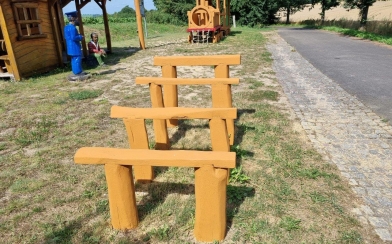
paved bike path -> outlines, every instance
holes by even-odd
[[[330,32],[318,30],[298,28],[281,28],[278,32],[281,37],[292,46],[307,60],[324,74],[336,82],[349,93],[355,96],[381,117],[387,119],[392,122],[392,48],[384,45],[378,45],[373,42],[353,38]]]

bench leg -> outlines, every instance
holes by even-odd
[[[178,107],[178,94],[177,85],[164,85],[164,90],[163,94],[164,100],[164,107]],[[163,66],[162,67],[162,77],[167,78],[177,78],[177,66],[165,65]],[[167,120],[167,127],[174,127],[178,125],[178,120],[176,119],[169,119],[171,120]]]
[[[105,167],[105,173],[108,187],[109,203],[111,219],[112,224],[114,229],[118,229],[123,230],[136,228],[138,225],[138,216],[136,204],[135,192],[131,166],[114,165],[106,164]]]
[[[130,146],[133,149],[148,149],[149,147],[148,137],[144,119],[139,119],[125,118],[123,119],[126,129]],[[135,180],[138,182],[146,182],[144,183],[151,182],[154,178],[154,172],[152,166],[133,166]]]
[[[199,241],[209,242],[216,241],[220,241],[224,239],[226,232],[226,198],[227,176],[227,169],[216,169],[211,165],[204,166],[196,170],[195,175],[195,192],[196,200],[195,223],[194,232],[195,238]]]

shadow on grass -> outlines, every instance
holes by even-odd
[[[112,65],[119,63],[120,63],[120,60],[131,56],[135,54],[137,52],[141,50],[141,48],[137,47],[113,47],[112,50],[111,54],[109,54],[105,60],[105,63]]]
[[[242,34],[242,31],[230,31],[229,35],[227,36],[235,36],[239,34]]]
[[[85,224],[85,222],[89,222],[92,218],[93,220],[97,215],[95,214],[86,215],[84,219],[73,220],[67,223],[67,221],[61,228],[57,228],[47,231],[45,235],[45,240],[43,243],[47,244],[62,243],[75,243],[74,236],[79,235],[77,236],[81,236],[80,240],[78,237],[78,243],[101,243],[101,236],[97,236],[97,234],[93,231],[85,230],[82,234],[78,233]],[[140,240],[132,240],[132,243],[137,244],[147,243],[143,240],[149,240],[148,236],[145,234],[137,238]],[[128,232],[126,231],[122,232],[123,236],[124,234],[123,240],[130,241],[127,237]]]
[[[243,139],[243,138],[247,131],[256,129],[253,127],[247,126],[243,124],[237,124],[236,122],[235,129],[235,139],[234,141],[236,145],[240,145]],[[237,120],[238,122],[240,118],[246,114],[253,114],[257,111],[254,109],[238,109],[237,112]]]
[[[173,144],[177,143],[181,138],[183,138],[188,130],[196,128],[205,129],[209,128],[209,127],[208,123],[207,123],[200,125],[192,125],[188,124],[185,120],[178,120],[178,128],[176,132],[171,136],[170,141]],[[235,128],[235,144],[239,145],[242,141],[243,137],[248,130],[254,130],[254,127],[251,127],[243,125],[236,125]],[[245,114],[251,114],[255,113],[256,109],[238,109],[237,112],[237,121],[242,116]]]
[[[198,129],[196,128],[204,129],[209,128],[209,127],[208,123],[203,124],[199,125],[191,125],[186,122],[186,120],[178,120],[178,128],[176,132],[171,136],[170,140],[172,144],[173,144],[177,143],[180,139],[184,137],[187,131],[191,129]],[[199,150],[195,148],[194,148],[191,150]]]
[[[84,215],[83,218],[79,218],[75,220],[67,221],[60,223],[45,223],[45,244],[54,243],[74,243],[76,235],[81,243],[99,243],[102,237],[92,231],[87,229],[80,233],[86,223],[103,213],[109,214],[109,210],[108,201],[106,200],[101,202],[105,204],[96,203],[97,210],[92,213]],[[175,193],[182,195],[195,195],[194,184],[169,183],[155,182],[147,184],[136,183],[135,188],[136,192],[144,191],[148,193],[148,196],[144,197],[138,205],[137,205],[139,220],[142,221],[149,215],[153,213],[155,209],[164,203],[168,195]],[[234,218],[238,212],[241,205],[246,198],[254,196],[255,190],[254,188],[243,186],[235,186],[227,185],[227,209],[226,213],[227,219],[227,230],[229,230],[232,224]],[[122,232],[124,236],[123,240],[128,241],[132,241],[132,243],[145,243],[141,240],[149,240],[148,233],[142,236],[138,236],[137,239],[127,235],[132,233],[125,231]],[[181,222],[180,224],[189,222],[195,215],[195,210],[192,206],[186,213],[182,213]]]
[[[166,183],[158,182],[154,182],[149,184],[137,184],[135,187],[136,191],[143,190],[148,192],[148,196],[142,199],[141,204],[137,205],[140,222],[144,219],[163,203],[168,195],[175,193],[185,195],[195,194],[195,189],[194,184]],[[249,197],[253,197],[255,193],[255,189],[251,187],[243,186],[237,186],[227,185],[227,224],[229,228],[232,222],[240,207],[244,200]],[[187,216],[193,219],[195,209]]]

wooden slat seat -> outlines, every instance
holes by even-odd
[[[213,55],[209,56],[172,56],[168,57],[164,56],[164,57],[160,56],[154,57],[154,65],[159,66],[163,66],[167,65],[174,66],[195,66],[230,65],[237,65],[241,64],[241,60],[240,55]]]
[[[159,166],[182,167],[201,167],[205,165],[211,165],[216,168],[235,168],[235,161],[236,157],[235,152],[203,151],[181,150],[165,150],[133,149],[104,148],[100,147],[85,147],[79,149],[74,156],[75,163],[80,164],[111,164],[124,165],[147,166]]]
[[[158,85],[207,85],[226,84],[234,85],[239,84],[239,78],[174,78],[154,77],[138,77],[134,80],[136,84],[148,84],[152,83]]]
[[[111,111],[111,118],[122,118],[145,119],[211,119],[217,117],[224,119],[237,119],[237,108],[184,108],[180,107],[160,108],[135,108],[116,106],[112,106]]]

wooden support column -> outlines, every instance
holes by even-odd
[[[123,230],[136,228],[139,222],[136,204],[134,185],[132,174],[132,166],[127,166],[107,164],[105,166],[105,172],[107,183],[108,188],[109,202],[111,221],[113,228]]]
[[[107,52],[110,53],[112,52],[111,38],[109,26],[108,20],[108,16],[106,8],[106,0],[102,0],[102,5],[101,7],[103,15],[104,23],[105,32],[107,47]]]
[[[209,123],[211,140],[212,148],[213,151],[217,151],[230,152],[230,144],[227,130],[226,121],[224,119],[218,118],[212,118]],[[228,170],[227,183],[229,183],[230,172],[229,168]]]
[[[84,37],[81,42],[82,42],[83,56],[86,57],[87,57],[87,50],[85,36],[83,24],[82,14],[81,12],[81,8],[88,2],[83,3],[79,3],[80,0],[75,0],[75,5],[77,12],[78,10],[77,16],[78,14],[79,24],[79,34],[83,35]]]
[[[61,12],[60,7],[57,1],[53,1],[47,6],[50,6],[49,13],[53,30],[53,35],[55,43],[56,53],[57,53],[58,65],[62,67],[64,66],[63,59],[63,49],[61,35],[62,37],[63,30],[59,28],[61,26],[59,20],[60,20],[57,15],[57,13]],[[63,19],[63,17],[60,18]]]
[[[212,106],[215,108],[231,108],[232,106],[232,102],[231,85],[229,84],[215,84],[217,85],[212,85]],[[229,78],[229,66],[225,64],[220,64],[222,65],[216,65],[215,68],[215,78]],[[227,125],[227,129],[229,137],[230,145],[234,145],[234,120],[230,119],[226,120]]]
[[[138,0],[134,0],[136,16],[137,23],[138,29],[138,33],[140,45],[140,48],[144,50],[145,48],[146,50],[145,44],[143,28],[142,21],[142,17],[140,11],[140,1]]]
[[[170,144],[168,136],[166,120],[162,119],[154,119],[153,121],[153,125],[155,136],[155,149],[163,150],[167,150],[170,148]],[[161,85],[157,85],[151,82],[150,87],[150,93],[152,105],[153,108],[162,108],[164,107],[162,94],[162,89]]]
[[[226,195],[227,169],[217,169],[210,165],[205,165],[195,171],[195,195],[196,199],[195,222],[194,232],[195,238],[199,241],[208,242],[224,240],[226,232]]]
[[[178,107],[178,94],[177,85],[163,85],[163,89],[164,95],[163,94],[164,100],[164,106],[167,107]],[[162,77],[165,78],[177,78],[177,66],[165,65],[163,66],[162,67]],[[167,126],[170,127],[174,127],[178,125],[178,120],[174,119],[171,119],[167,121]]]
[[[196,202],[195,225],[194,233],[197,240],[206,242],[219,241],[224,239],[226,232],[226,190],[229,173],[228,169],[218,169],[211,166],[204,166],[195,170],[195,190]],[[213,151],[219,151],[230,152],[230,147],[225,120],[215,117],[210,120],[210,131],[212,147]]]
[[[218,151],[229,152],[230,148],[228,134],[225,120],[217,117],[210,119],[209,125],[210,127],[210,132],[212,148],[213,151]]]
[[[123,120],[127,131],[129,144],[131,149],[149,149],[148,137],[144,119],[138,119],[124,118]],[[134,166],[134,172],[135,180],[141,182],[149,182],[153,180],[154,176],[153,168],[150,166]]]

